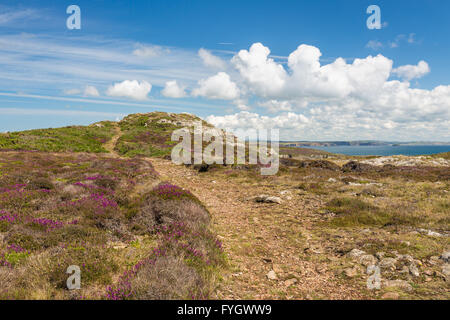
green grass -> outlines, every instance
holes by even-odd
[[[0,149],[15,150],[32,150],[50,152],[80,152],[99,153],[108,152],[101,145],[111,139],[115,132],[113,123],[104,121],[106,122],[101,122],[102,127],[94,126],[72,126],[60,128],[39,129],[8,133],[4,134],[0,134]]]
[[[326,205],[325,209],[336,214],[336,217],[332,219],[330,223],[335,226],[340,227],[369,226],[382,226],[392,222],[392,215],[382,210],[378,207],[358,199],[350,198],[334,198]]]
[[[123,134],[118,141],[115,149],[121,155],[129,157],[137,156],[162,157],[170,155],[172,148],[178,143],[170,140],[173,131],[185,126],[174,124],[179,121],[203,121],[199,118],[185,114],[174,114],[170,115],[166,113],[157,112],[153,112],[148,114],[136,114],[130,115],[123,119],[119,124]],[[159,123],[162,120],[169,120],[175,123]],[[204,121],[202,125],[207,125]]]

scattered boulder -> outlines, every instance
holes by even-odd
[[[272,270],[267,273],[267,278],[270,280],[277,280],[278,278],[274,270]]]
[[[300,162],[299,167],[302,168],[319,168],[329,170],[336,171],[340,170],[340,167],[336,164],[330,161],[324,160],[304,160]]]
[[[415,263],[411,263],[408,267],[409,271],[409,273],[415,277],[419,277],[420,275],[419,270]]]
[[[275,203],[280,204],[282,203],[282,199],[279,197],[264,195],[260,195],[256,197],[253,199],[257,202],[264,203]]]
[[[286,287],[289,287],[297,283],[299,281],[295,278],[291,278],[291,279],[286,280],[284,283]]]
[[[349,257],[353,259],[357,258],[362,255],[366,254],[366,252],[355,248],[356,249],[351,250],[348,254]]]
[[[375,167],[369,164],[359,162],[355,161],[349,161],[349,162],[343,165],[342,170],[344,172],[365,172],[372,171],[376,169]]]
[[[359,271],[355,268],[345,268],[343,272],[348,278],[352,278],[356,276],[358,272]]]
[[[359,263],[365,266],[374,265],[377,261],[377,259],[372,255],[368,254],[365,252],[361,250],[357,249],[354,249],[348,253],[348,256]]]
[[[414,263],[414,258],[410,255],[407,254],[403,255],[398,254],[396,255],[399,260],[402,260],[400,261],[406,264],[409,264]]]
[[[393,258],[390,258],[389,257],[381,259],[380,264],[379,262],[379,267],[382,269],[394,271],[396,268],[397,259]]]
[[[444,235],[442,234],[431,230],[425,229],[418,229],[419,232],[428,236],[435,237],[441,237]]]
[[[446,263],[449,263],[450,261],[450,251],[447,251],[443,253],[440,258],[442,260]]]
[[[373,265],[376,264],[377,260],[374,256],[369,254],[365,254],[356,259],[359,263],[365,266]]]
[[[408,266],[403,266],[399,272],[403,274],[409,274],[409,270]]]
[[[382,260],[384,258],[385,254],[385,252],[378,252],[374,255],[380,260]]]

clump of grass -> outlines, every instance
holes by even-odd
[[[317,182],[312,182],[310,183],[300,183],[297,188],[304,191],[313,193],[318,194],[327,194],[328,192],[328,191],[321,183]]]
[[[350,198],[335,198],[327,203],[325,209],[336,214],[336,217],[329,222],[334,226],[341,227],[368,226],[383,226],[392,222],[392,215],[382,210],[378,207],[358,199]]]

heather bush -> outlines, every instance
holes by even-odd
[[[92,246],[82,243],[81,244],[73,243],[64,248],[60,249],[58,253],[51,257],[51,265],[48,273],[49,281],[58,288],[66,288],[66,283],[67,277],[66,270],[71,265],[75,265],[79,266],[81,271],[83,284],[86,285],[94,283],[101,284],[106,284],[111,282],[111,276],[119,269],[115,261],[114,261],[112,252],[106,249],[102,250],[98,247]]]
[[[46,190],[50,190],[54,189],[54,185],[53,184],[48,178],[41,177],[39,178],[35,178],[30,181],[27,186],[27,189],[34,190],[38,190],[42,189]]]
[[[130,281],[130,285],[133,290],[130,299],[147,300],[161,300],[184,299],[190,299],[194,290],[204,287],[202,279],[193,267],[187,266],[182,256],[175,256],[171,255],[158,258],[153,264],[145,264]]]
[[[208,224],[210,220],[210,214],[203,205],[189,192],[175,186],[165,184],[157,187],[151,192],[145,196],[139,210],[132,219],[132,225],[139,225],[141,230],[148,232],[153,232],[156,226],[162,225],[166,226],[175,222],[184,222],[192,229],[198,229]]]

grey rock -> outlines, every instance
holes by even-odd
[[[403,266],[401,270],[399,271],[400,273],[409,274],[409,268],[407,266]]]
[[[398,256],[401,261],[407,264],[410,264],[414,262],[414,258],[410,255],[406,254],[407,255],[400,255]]]
[[[344,273],[347,277],[352,278],[356,276],[358,272],[356,268],[347,268],[343,271]]]
[[[357,261],[361,264],[365,266],[373,265],[376,264],[377,260],[374,256],[369,254],[365,254],[357,258]]]
[[[450,251],[447,251],[443,253],[440,258],[442,260],[446,263],[449,263],[450,261]]]
[[[449,282],[450,282],[450,263],[447,263],[442,266],[442,272],[444,276],[446,281]]]
[[[366,252],[355,248],[355,249],[352,250],[347,254],[350,258],[355,259],[365,254],[366,254]]]
[[[273,196],[264,195],[260,195],[254,198],[256,202],[267,203],[274,203],[281,204],[282,201],[281,198]]]
[[[393,258],[392,258],[386,257],[388,258],[384,258],[380,261],[379,266],[381,269],[392,270],[392,271],[396,269],[396,267],[397,259]]]
[[[277,280],[278,278],[274,270],[272,270],[268,272],[267,277],[270,280]]]
[[[291,279],[286,280],[284,283],[286,287],[292,286],[293,285],[299,281],[295,278],[291,278]]]
[[[385,252],[378,252],[374,255],[380,260],[382,260],[384,258],[385,254]]]
[[[409,270],[409,273],[415,277],[419,277],[420,275],[418,267],[413,263],[412,263],[408,266]]]
[[[425,229],[418,229],[419,232],[428,236],[435,237],[441,237],[444,235],[437,232],[431,230]]]

